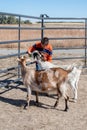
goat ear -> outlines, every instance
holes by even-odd
[[[26,56],[24,56],[24,59],[26,59]]]
[[[16,58],[18,59],[16,60],[20,62],[20,58]]]

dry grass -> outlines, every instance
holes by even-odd
[[[44,30],[44,36],[46,36],[50,38],[57,38],[72,37],[84,37],[85,35],[85,30],[81,29],[74,29],[76,30],[72,29],[73,30],[69,29],[68,30],[66,29],[54,29],[50,30]],[[53,40],[51,41],[50,39],[50,43],[54,46],[52,47],[67,47],[71,46],[69,47],[78,46],[84,46],[85,40],[83,39],[84,40],[79,39],[81,40],[77,39],[77,40],[75,39],[71,40],[73,39],[67,40],[67,39],[65,40]],[[9,29],[0,29],[0,42],[3,41],[19,40],[18,39],[18,31],[17,29],[13,30]],[[41,30],[21,30],[20,36],[20,40],[25,40],[34,39],[41,38]],[[53,23],[47,24],[46,22],[45,27],[84,27],[84,23],[59,23],[51,24]],[[25,43],[21,43],[21,48],[28,48],[26,47],[31,46],[31,44],[35,43],[33,42],[23,42]],[[0,47],[14,48],[17,47],[17,44],[9,44],[11,45],[5,44],[7,45],[0,45]],[[29,25],[20,25],[23,27],[40,27],[40,24],[31,24]],[[18,26],[16,25],[9,25],[12,26]],[[10,26],[8,25],[3,25],[6,26]],[[0,26],[2,26],[1,24]]]

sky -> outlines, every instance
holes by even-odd
[[[87,0],[0,0],[0,12],[4,12],[8,13],[19,14],[32,16],[36,16],[38,17],[42,14],[46,14],[51,17],[72,17],[85,18],[83,17],[87,18]]]

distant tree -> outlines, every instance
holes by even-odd
[[[19,19],[14,16],[10,16],[0,15],[0,24],[18,24],[19,23]],[[20,23],[23,24],[30,24],[32,23],[28,20],[21,20]]]
[[[4,15],[0,15],[0,24],[6,24],[7,22],[7,17]]]
[[[19,19],[17,17],[16,19],[16,24],[20,23],[19,22]]]
[[[9,16],[7,22],[9,24],[16,24],[16,18],[13,16]]]
[[[26,20],[25,19],[24,24],[30,24],[32,23],[28,20]]]

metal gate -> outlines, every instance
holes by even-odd
[[[86,67],[87,65],[87,18],[58,18],[50,17],[45,14],[42,14],[38,17],[15,14],[0,12],[0,16],[12,16],[17,18],[18,22],[17,24],[0,24],[0,52],[1,50],[0,57],[0,87],[6,86],[12,83],[14,83],[20,80],[21,79],[20,74],[20,67],[18,63],[15,67],[15,58],[13,62],[9,61],[9,66],[6,66],[7,63],[8,65],[7,59],[12,58],[18,57],[21,55],[27,54],[26,53],[26,49],[25,51],[21,51],[23,49],[24,45],[27,46],[26,44],[34,43],[35,42],[40,40],[45,36],[49,37],[50,41],[54,42],[53,43],[53,44],[56,43],[56,48],[54,45],[53,49],[54,50],[67,50],[67,51],[71,50],[76,50],[80,49],[83,50],[83,54],[82,56],[68,57],[53,57],[53,60],[68,59],[66,60],[73,59],[82,59],[84,62],[84,67]],[[66,41],[69,42],[78,41],[76,40],[80,40],[77,42],[81,42],[82,45],[81,46],[63,47],[61,45],[62,42],[66,43]],[[33,22],[33,27],[32,24],[25,24],[21,22],[25,20],[25,19],[32,20]],[[63,33],[66,32],[70,33],[69,32],[68,30],[73,30],[73,36],[68,34],[67,34],[64,36],[62,36]],[[7,78],[2,78],[4,77],[10,73],[12,72],[13,76],[10,77],[12,78],[5,77]],[[56,30],[58,34],[58,38],[57,36],[55,37],[55,30]],[[77,35],[77,31],[78,29],[81,34]],[[32,31],[33,31],[33,35],[31,37],[33,38],[30,38],[31,32]],[[54,36],[50,36],[50,33],[52,33],[54,34]],[[5,36],[9,33],[10,32],[9,36]],[[27,38],[25,34],[26,34],[29,33],[29,35],[27,35]],[[48,30],[50,32],[49,34],[47,34]],[[62,32],[61,36],[60,35],[59,36],[60,32]],[[57,44],[59,45],[60,43],[60,47],[58,46],[57,48]],[[16,70],[16,73],[11,71],[13,71]],[[6,47],[6,50],[4,49],[2,48]],[[14,48],[16,48],[16,50],[12,49]],[[38,35],[34,35],[37,34],[37,33],[38,31]],[[2,53],[3,51],[4,50],[4,53]],[[22,32],[24,31],[25,33]],[[21,48],[22,45],[22,49]],[[4,63],[3,61],[4,59]],[[36,23],[38,24],[35,24]],[[71,23],[73,24],[70,24]],[[36,33],[35,32],[36,30]],[[12,48],[11,47],[12,45]],[[6,52],[6,55],[5,53]]]

